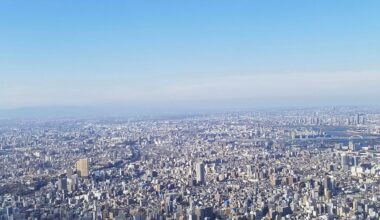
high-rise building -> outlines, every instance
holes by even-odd
[[[59,178],[58,181],[58,190],[67,190],[67,179],[65,178]]]
[[[197,163],[196,168],[196,178],[197,184],[204,184],[205,182],[205,168],[203,163],[202,162],[198,162],[200,163]]]
[[[342,155],[341,160],[341,166],[343,170],[349,170],[350,162],[350,157],[347,155]]]
[[[326,176],[324,179],[324,188],[330,191],[334,189],[334,181],[330,176]]]
[[[76,175],[72,176],[73,177],[67,179],[67,185],[66,183],[67,189],[68,192],[72,192],[76,190],[77,188],[77,175]]]
[[[88,177],[89,175],[89,170],[88,159],[86,158],[82,159],[79,159],[76,163],[76,170],[77,170],[80,177]]]

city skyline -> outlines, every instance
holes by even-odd
[[[295,220],[380,220],[380,1],[336,0],[203,0],[181,1],[156,0],[152,1],[101,1],[1,0],[0,8],[0,220]]]
[[[0,218],[5,220],[18,219],[32,219],[139,220],[185,220],[290,220],[319,219],[334,220],[339,219],[380,220],[380,110],[371,108],[337,108],[270,111],[258,111],[234,113],[219,113],[144,120],[115,119],[43,120],[9,120],[0,124],[0,166],[7,168],[0,170]]]

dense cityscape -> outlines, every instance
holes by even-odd
[[[183,219],[198,220],[210,219],[253,220],[268,219],[380,219],[380,110],[375,108],[358,108],[341,107],[337,108],[276,110],[195,115],[152,119],[135,119],[113,118],[107,119],[1,120],[0,127],[0,220],[35,219],[153,219]]]
[[[380,0],[367,1],[349,0],[249,0],[245,1],[215,0],[170,1],[164,0],[115,0],[111,1],[77,0],[0,0],[0,220],[380,220]]]

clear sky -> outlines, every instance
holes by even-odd
[[[0,0],[0,109],[59,106],[133,105],[153,106],[158,105],[177,106],[195,105],[242,106],[247,105],[251,106],[312,105],[337,105],[378,104],[380,91],[380,1],[376,0],[201,0],[182,1],[140,0],[129,1],[60,0]]]

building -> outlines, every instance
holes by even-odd
[[[350,157],[347,155],[342,155],[341,158],[341,166],[343,170],[349,170],[350,164]]]
[[[200,163],[197,163],[196,168],[196,178],[197,184],[202,185],[200,184],[205,184],[205,168],[203,163],[202,162],[198,162]]]
[[[62,191],[63,190],[67,190],[67,179],[65,178],[59,178],[58,181],[58,190]]]
[[[247,165],[246,168],[246,172],[247,176],[252,176],[254,171],[253,170],[253,166],[251,165]]]
[[[80,177],[88,177],[89,175],[89,170],[88,159],[86,158],[82,159],[79,159],[76,163],[76,169]]]

